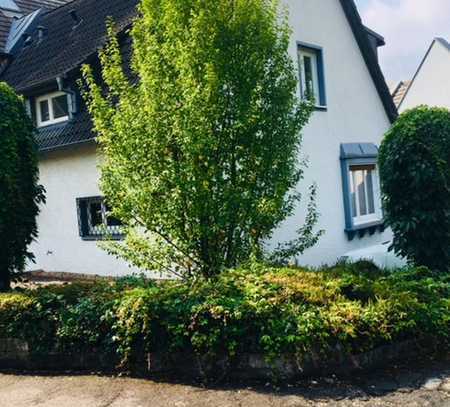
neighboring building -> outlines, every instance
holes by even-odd
[[[312,91],[317,101],[316,110],[304,132],[302,154],[310,161],[300,188],[303,193],[313,181],[318,185],[318,208],[321,214],[319,228],[327,231],[318,244],[298,260],[303,263],[314,265],[333,262],[348,251],[377,244],[390,239],[390,231],[384,231],[377,166],[377,148],[384,134],[396,117],[397,113],[377,61],[377,47],[384,44],[382,37],[364,27],[352,0],[301,0],[285,0],[290,10],[290,20],[293,30],[290,52],[299,63],[299,92]],[[41,154],[40,161],[41,182],[47,190],[47,202],[39,217],[39,239],[32,247],[38,263],[32,267],[44,270],[118,275],[130,271],[125,263],[109,256],[96,245],[105,224],[113,235],[120,229],[116,220],[107,217],[98,184],[99,172],[96,166],[100,160],[91,127],[91,122],[76,84],[82,63],[98,64],[96,53],[105,40],[105,19],[111,15],[122,32],[129,27],[135,14],[136,0],[75,0],[69,4],[39,15],[34,29],[25,32],[23,47],[16,49],[1,77],[27,98],[32,116],[38,128],[37,137]],[[304,210],[300,209],[275,234],[272,244],[295,237],[295,231],[303,221]],[[125,55],[129,57],[130,41],[124,34],[121,39]]]
[[[411,83],[411,81],[400,81],[391,91],[395,106],[398,108],[404,97]]]
[[[436,38],[433,41],[412,80],[401,97],[398,91],[397,98],[399,99],[398,108],[400,112],[421,105],[444,107],[450,108],[450,82],[449,78],[450,70],[450,43],[442,38]]]

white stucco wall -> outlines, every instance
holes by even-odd
[[[98,186],[99,173],[97,168],[98,160],[95,146],[92,144],[46,154],[41,157],[39,166],[40,172],[40,183],[45,186],[47,203],[43,207],[38,218],[39,236],[36,242],[32,245],[31,250],[36,255],[36,264],[29,264],[28,270],[38,270],[105,275],[123,275],[135,270],[131,270],[125,262],[117,260],[98,247],[97,242],[93,241],[83,241],[79,235],[76,201],[77,198],[101,195]]]
[[[300,258],[300,262],[313,265],[334,262],[340,256],[348,251],[377,244],[389,240],[391,236],[390,232],[376,233],[372,236],[356,237],[351,243],[344,232],[345,220],[340,163],[340,143],[371,142],[379,145],[390,124],[374,84],[343,10],[338,0],[284,0],[289,7],[293,31],[291,50],[293,59],[297,57],[296,40],[323,47],[326,92],[328,111],[316,111],[304,132],[303,152],[310,162],[301,185],[302,192],[311,183],[316,182],[318,186],[318,205],[321,215],[318,229],[325,229],[325,234],[320,240],[318,245],[308,251]],[[295,215],[284,224],[274,236],[274,241],[284,240],[295,236],[295,231],[303,219],[303,212],[300,208]]]
[[[404,99],[399,108],[400,113],[404,111],[422,104],[433,106],[446,107],[450,109],[450,49],[437,40],[434,41],[430,50],[412,83]]]
[[[304,193],[313,182],[318,183],[318,206],[321,214],[319,228],[326,231],[319,244],[305,253],[300,260],[303,264],[316,265],[331,263],[347,251],[373,245],[390,239],[390,232],[376,233],[372,236],[356,237],[351,243],[344,232],[345,221],[339,153],[341,143],[360,142],[371,142],[379,145],[384,134],[390,125],[380,99],[347,20],[338,0],[284,0],[290,9],[290,17],[293,28],[291,51],[292,57],[297,61],[297,40],[323,47],[324,57],[326,90],[328,111],[316,111],[304,132],[303,155],[310,161],[300,188]],[[76,198],[99,195],[97,161],[94,146],[85,146],[52,153],[43,157],[40,163],[41,181],[47,190],[47,203],[39,218],[40,238],[32,248],[37,257],[37,264],[31,267],[52,271],[61,271],[113,275],[130,272],[125,264],[107,255],[93,242],[82,241],[78,234]],[[304,213],[300,207],[296,212],[274,235],[272,244],[295,237],[295,231],[303,221]]]

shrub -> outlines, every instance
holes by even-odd
[[[109,250],[141,268],[190,277],[194,274],[210,276],[248,260],[252,254],[261,256],[264,240],[270,238],[275,228],[294,211],[300,197],[295,190],[303,174],[299,151],[301,143],[300,131],[309,119],[312,104],[297,100],[297,73],[288,52],[290,31],[286,19],[278,13],[279,2],[275,0],[235,0],[231,8],[229,0],[144,0],[141,4],[141,17],[135,21],[131,34],[133,40],[132,81],[124,73],[118,41],[114,36],[100,55],[105,89],[95,83],[95,76],[88,67],[84,67],[85,95],[105,157],[102,169],[102,189],[116,216],[126,224],[126,244],[109,245]],[[315,203],[310,203],[305,226],[298,229],[300,237],[281,247],[274,257],[295,256],[316,242],[318,235],[312,230],[317,218]]]
[[[417,265],[424,265],[432,269],[448,270],[450,266],[450,113],[447,109],[431,108],[423,106],[403,113],[387,134],[381,146],[379,160],[386,222],[392,229],[394,234],[393,247],[394,251]]]
[[[412,268],[393,272],[380,270],[369,274],[366,264],[342,265],[317,271],[292,268],[272,268],[258,263],[248,267],[227,271],[214,280],[200,280],[194,285],[179,281],[152,283],[129,279],[125,283],[82,285],[28,291],[0,296],[0,336],[14,336],[28,340],[34,351],[41,352],[50,349],[59,349],[67,352],[102,351],[120,359],[124,369],[142,362],[145,352],[191,352],[215,360],[225,355],[231,358],[246,353],[261,353],[270,359],[283,354],[295,354],[301,357],[314,352],[325,356],[334,354],[338,348],[357,353],[370,350],[376,347],[405,340],[435,341],[447,346],[450,333],[450,275],[445,273],[437,275],[424,268]]]
[[[43,201],[43,188],[38,185],[38,172],[37,149],[34,138],[32,123],[26,112],[23,102],[8,85],[0,82],[0,291],[9,290],[12,273],[16,271],[22,271],[27,260],[33,260],[33,255],[27,250],[28,246],[37,235],[36,217],[39,211],[39,203]]]

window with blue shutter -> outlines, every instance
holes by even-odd
[[[345,230],[350,240],[354,238],[357,234],[362,237],[366,233],[374,234],[377,230],[384,230],[380,185],[377,162],[378,154],[378,147],[371,143],[348,143],[346,144],[341,144],[341,151],[340,155],[343,187],[343,192],[346,226]]]

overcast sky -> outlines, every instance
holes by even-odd
[[[450,0],[356,0],[361,15],[365,24],[385,37],[387,45],[380,50],[380,62],[388,83],[396,82],[402,79],[411,79],[434,37],[443,37],[450,41]]]

